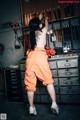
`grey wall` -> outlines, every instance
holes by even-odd
[[[14,44],[15,39],[15,35],[13,29],[9,27],[3,28],[2,29],[1,24],[9,22],[15,23],[13,22],[19,22],[21,21],[20,8],[19,4],[19,0],[1,0],[0,3],[0,43],[2,43],[4,45],[5,49],[2,56],[1,54],[0,57],[0,66],[7,67],[11,65],[14,65],[19,63],[20,59],[22,59],[24,56],[23,47],[21,43],[21,48],[19,49],[15,49]],[[18,36],[18,37],[22,35],[22,30],[20,29],[17,30]]]
[[[0,0],[0,23],[3,23],[11,21],[12,22],[19,21],[20,19],[20,11],[19,4],[19,0]]]

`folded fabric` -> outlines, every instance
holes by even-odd
[[[48,57],[53,56],[56,54],[56,51],[51,48],[47,47],[45,48],[46,50],[46,54],[47,52]]]

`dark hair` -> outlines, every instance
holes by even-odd
[[[29,49],[34,50],[36,44],[35,31],[37,30],[41,30],[39,27],[39,26],[41,23],[41,22],[38,17],[34,17],[36,18],[31,19],[29,23],[30,33],[30,40],[31,48]]]

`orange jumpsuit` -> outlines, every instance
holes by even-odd
[[[48,57],[46,53],[46,50],[43,48],[37,47],[33,50],[35,51],[30,51],[27,55],[26,64],[26,68],[24,81],[26,88],[26,90],[30,91],[34,91],[35,93],[36,89],[37,79],[38,77],[41,82],[42,80],[43,85],[45,85],[50,84],[54,82],[52,78],[52,75],[49,65],[47,58],[48,60]]]

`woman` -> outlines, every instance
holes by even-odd
[[[52,112],[57,114],[59,113],[59,109],[57,104],[56,103],[56,97],[55,93],[54,84],[53,86],[54,80],[52,78],[52,74],[50,70],[49,64],[47,58],[48,60],[48,57],[46,53],[45,47],[46,43],[46,34],[48,30],[48,20],[46,16],[45,21],[45,25],[44,27],[41,21],[42,17],[42,14],[40,14],[38,19],[38,17],[33,18],[29,23],[30,31],[30,42],[31,46],[27,53],[26,66],[25,76],[24,81],[26,87],[29,103],[30,107],[29,105],[29,114],[37,115],[36,107],[34,105],[34,94],[36,90],[37,78],[42,81],[43,85],[45,85],[50,96],[52,101],[52,105],[51,106]]]

